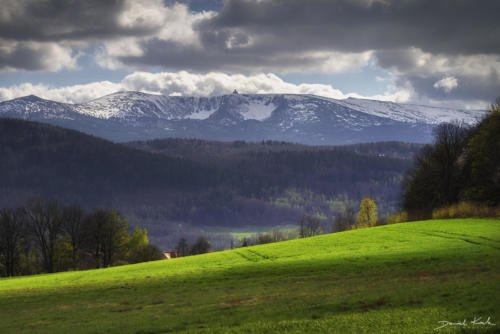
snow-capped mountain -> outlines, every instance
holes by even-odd
[[[127,141],[169,137],[184,137],[223,140],[246,140],[250,141],[281,140],[309,144],[339,144],[395,140],[413,142],[430,142],[433,129],[438,123],[455,121],[472,124],[484,115],[484,111],[462,110],[349,98],[344,101],[309,95],[275,94],[232,94],[214,97],[186,97],[154,95],[137,92],[120,92],[81,104],[68,104],[45,100],[34,96],[28,96],[0,103],[0,117],[19,118],[49,123],[78,130],[115,141]]]

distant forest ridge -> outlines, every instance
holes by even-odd
[[[32,195],[41,195],[68,203],[78,203],[87,208],[106,207],[117,209],[129,220],[129,224],[147,228],[153,242],[165,247],[177,241],[180,235],[198,234],[213,227],[272,226],[295,223],[302,214],[318,216],[325,224],[331,221],[336,213],[348,206],[356,207],[364,196],[370,196],[376,201],[382,215],[394,211],[398,204],[404,172],[412,165],[412,158],[421,145],[393,142],[337,146],[308,146],[272,141],[254,143],[242,142],[219,142],[194,139],[171,139],[117,144],[72,130],[34,122],[0,118],[0,208],[19,205]]]

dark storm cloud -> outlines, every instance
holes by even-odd
[[[0,22],[0,38],[8,40],[25,41],[48,41],[100,39],[118,36],[129,36],[149,34],[155,30],[142,25],[125,28],[119,24],[118,18],[125,8],[125,1],[115,0],[91,0],[79,1],[57,0],[4,0]]]
[[[228,48],[219,40],[215,39],[211,42],[209,38],[204,41],[211,46],[203,48],[190,45],[185,45],[176,42],[160,40],[156,38],[141,43],[141,47],[143,54],[139,56],[124,56],[118,57],[119,61],[126,64],[136,66],[148,65],[153,66],[161,66],[175,70],[180,69],[201,72],[207,72],[219,70],[237,73],[245,72],[260,72],[264,70],[269,70],[278,71],[294,67],[298,72],[303,69],[312,68],[317,64],[328,60],[327,56],[320,56],[316,57],[304,55],[300,53],[265,53],[257,51],[251,48]]]
[[[188,68],[207,70],[215,68],[238,68],[246,66],[247,70],[258,64],[265,68],[278,63],[278,70],[283,67],[300,65],[299,61],[318,62],[322,60],[309,56],[305,53],[334,51],[341,52],[359,52],[374,50],[379,51],[381,67],[388,68],[392,64],[381,62],[395,62],[408,61],[405,48],[415,47],[427,52],[453,55],[462,54],[500,54],[500,26],[498,18],[500,11],[500,1],[482,0],[289,0],[227,0],[218,15],[201,21],[194,28],[201,40],[201,47],[187,47],[177,43],[169,43],[156,39],[146,41],[141,45],[145,52],[140,56],[125,56],[118,59],[127,64],[157,65],[176,68],[190,60]],[[401,50],[399,56],[394,50]]]
[[[500,52],[500,24],[498,18],[500,11],[500,1],[493,0],[307,0],[278,0],[270,1],[228,0],[219,14],[203,26],[203,30],[214,31],[235,28],[242,29],[247,33],[272,39],[272,46],[294,49],[334,49],[344,51],[358,51],[409,47],[413,46],[432,53],[460,53],[467,54]]]
[[[48,50],[42,49],[34,50],[30,48],[25,45],[19,46],[21,47],[16,47],[13,51],[8,53],[0,52],[0,70],[7,68],[7,67],[11,68],[24,69],[34,71],[46,69],[47,65],[45,61],[45,56],[48,52]]]

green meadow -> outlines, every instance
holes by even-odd
[[[500,220],[486,219],[456,219],[424,221],[383,226],[188,257],[97,270],[69,272],[7,279],[0,279],[0,333],[300,333],[500,333]],[[442,325],[439,321],[463,322],[434,330]],[[475,325],[470,322],[480,317],[484,323]]]

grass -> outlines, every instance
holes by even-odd
[[[391,225],[189,257],[97,270],[62,273],[0,280],[0,333],[258,333],[422,333],[479,332],[498,333],[500,329],[499,291],[500,273],[500,220],[482,219],[457,219],[416,222]],[[486,325],[449,326],[436,331],[440,321],[469,321],[481,315],[485,321],[489,316],[496,326]]]

